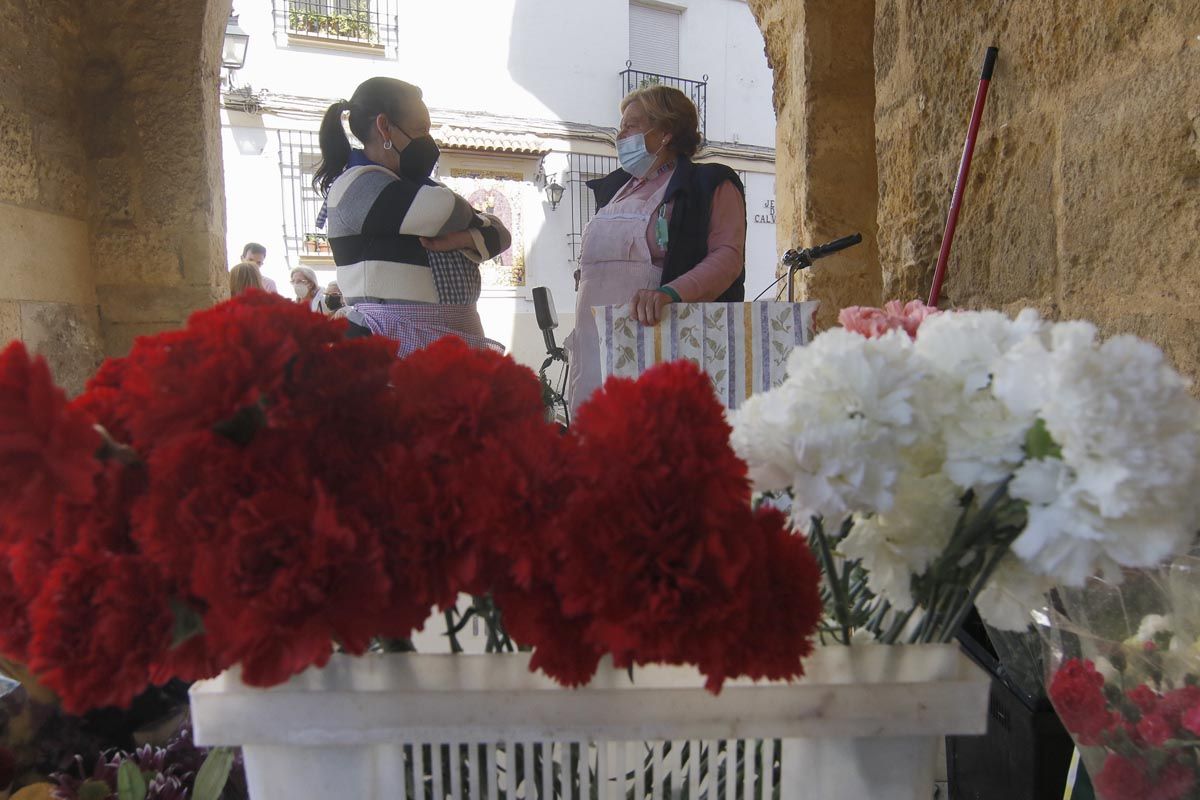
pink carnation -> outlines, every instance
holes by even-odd
[[[914,300],[902,305],[900,301],[894,300],[885,304],[883,308],[860,306],[847,307],[839,313],[839,322],[843,328],[869,338],[877,338],[892,330],[902,330],[912,338],[916,337],[918,328],[926,318],[940,312],[935,308],[927,306],[919,300]]]

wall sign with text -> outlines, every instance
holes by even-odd
[[[759,211],[754,214],[753,219],[755,223],[764,224],[776,224],[775,202],[773,198],[763,202]]]

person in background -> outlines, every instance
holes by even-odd
[[[672,302],[736,302],[744,300],[746,216],[744,189],[735,171],[722,164],[691,162],[702,141],[696,107],[683,91],[663,85],[650,85],[630,93],[620,104],[621,117],[616,146],[620,168],[604,178],[587,181],[596,199],[597,211],[583,231],[574,333],[567,339],[571,368],[568,398],[572,412],[601,385],[599,339],[591,307],[631,303],[633,315],[642,325],[655,326],[663,319],[665,307]]]
[[[331,316],[344,306],[343,297],[336,281],[331,281],[322,294],[318,309],[327,316]]]
[[[268,277],[262,275],[262,268],[265,262],[267,252],[265,246],[256,242],[251,242],[244,245],[241,257],[242,263],[252,263],[259,272],[263,289],[271,293],[279,294],[276,283]]]
[[[264,290],[264,281],[257,266],[250,262],[243,262],[236,265],[229,273],[230,296],[235,297],[250,289]]]
[[[503,349],[485,335],[476,305],[482,287],[478,264],[497,256],[511,245],[511,236],[497,217],[476,211],[467,201],[430,177],[441,153],[431,134],[431,119],[420,88],[396,79],[377,77],[360,83],[350,99],[335,103],[326,110],[319,136],[322,159],[314,178],[314,189],[327,199],[317,224],[325,222],[344,302],[353,307],[347,316],[352,324],[347,336],[384,335],[398,342],[398,355],[404,356],[446,335],[457,336],[476,348]],[[349,128],[364,149],[353,149],[342,122],[347,113]]]
[[[319,310],[320,294],[319,285],[316,274],[311,268],[301,266],[293,268],[290,279],[297,303],[306,304],[314,311]]]

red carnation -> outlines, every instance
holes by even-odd
[[[1197,784],[1197,777],[1194,765],[1176,760],[1169,762],[1159,770],[1155,778],[1155,784],[1149,795],[1148,800],[1183,800],[1194,796],[1193,792]]]
[[[389,587],[377,538],[348,507],[337,507],[320,484],[309,483],[301,476],[277,475],[229,509],[228,539],[198,551],[191,591],[209,607],[203,618],[211,649],[227,662],[241,662],[246,683],[261,686],[276,684],[311,665],[324,665],[331,651],[331,642],[336,640],[349,652],[362,653],[377,630],[371,610],[385,605]]]
[[[753,528],[765,546],[758,554],[747,574],[748,589],[751,594],[750,624],[744,637],[737,640],[720,642],[706,657],[723,665],[704,670],[709,677],[709,688],[719,688],[719,678],[744,676],[756,679],[783,680],[803,675],[802,659],[812,652],[812,634],[821,619],[823,608],[820,596],[820,569],[805,538],[791,532],[785,515],[776,509],[762,508],[754,515]]]
[[[1200,687],[1194,686],[1185,686],[1166,693],[1162,696],[1157,711],[1173,724],[1177,724],[1183,714],[1200,704]]]
[[[185,329],[137,339],[120,372],[120,392],[115,414],[131,437],[129,444],[141,452],[168,436],[211,428],[251,406],[281,402],[295,389],[287,382],[298,361],[344,338],[344,324],[334,323],[296,303],[259,293],[243,295],[191,316]]]
[[[1095,776],[1094,784],[1099,796],[1107,800],[1140,800],[1150,794],[1153,784],[1148,773],[1148,764],[1140,757],[1129,758],[1115,753],[1109,753],[1099,774]]]
[[[24,528],[38,529],[47,526],[56,497],[84,504],[92,499],[93,477],[100,464],[95,456],[101,441],[89,418],[69,408],[64,394],[54,383],[45,360],[39,357],[31,360],[22,342],[14,342],[0,353],[0,516],[11,515],[17,534]]]
[[[562,566],[555,578],[564,615],[586,623],[585,637],[597,650],[611,652],[616,666],[655,662],[698,664],[715,692],[725,677],[737,674],[794,674],[814,625],[795,632],[789,627],[777,642],[778,650],[733,665],[726,654],[749,635],[755,619],[755,590],[771,555],[798,555],[776,536],[782,532],[780,518],[753,516],[745,464],[732,452],[724,410],[715,397],[707,376],[687,361],[654,366],[637,381],[612,379],[580,409],[572,433],[579,441],[576,481],[558,537]],[[806,556],[782,560],[803,572]],[[798,619],[808,621],[811,614],[802,612]]]
[[[1182,727],[1194,734],[1200,735],[1200,705],[1196,705],[1182,714],[1180,722]]]
[[[33,634],[29,647],[29,667],[46,685],[61,696],[65,710],[74,713],[101,706],[125,706],[148,685],[151,662],[169,645],[172,623],[166,585],[153,565],[139,556],[106,554],[82,549],[60,555],[52,571],[46,577],[45,586],[29,608]]]
[[[1143,741],[1150,746],[1157,747],[1162,745],[1173,736],[1174,729],[1170,722],[1162,716],[1157,714],[1146,714],[1137,724],[1137,731]]]
[[[1128,698],[1139,710],[1143,714],[1148,714],[1153,712],[1159,701],[1159,696],[1145,684],[1141,684],[1125,693]]]
[[[230,511],[239,496],[239,490],[250,490],[262,476],[256,470],[257,462],[239,446],[210,431],[201,431],[165,441],[148,454],[147,467],[149,482],[145,493],[134,509],[133,535],[141,551],[160,565],[170,578],[185,588],[190,587],[192,572],[199,550],[221,548],[229,523]],[[283,453],[267,454],[265,461],[283,460]],[[303,462],[289,462],[295,469],[302,469]]]
[[[117,441],[126,442],[131,439],[124,417],[126,412],[122,402],[121,388],[128,362],[126,358],[110,358],[102,362],[96,374],[91,377],[86,384],[84,392],[71,401],[71,408],[96,421]]]
[[[1104,679],[1090,660],[1070,659],[1061,666],[1052,680],[1049,693],[1054,705],[1067,729],[1078,736],[1081,744],[1088,745],[1097,743],[1101,733],[1111,725],[1113,720],[1103,692]]]
[[[3,546],[0,546],[0,653],[12,659],[23,663],[28,660],[28,645],[31,633],[27,612],[27,607],[30,597],[19,590],[12,575],[10,557]]]
[[[471,348],[457,338],[447,337],[394,363],[391,369],[391,381],[396,393],[395,424],[411,435],[413,445],[442,451],[444,458],[453,457],[444,448],[461,448],[468,452],[491,439],[504,438],[509,425],[544,421],[540,382],[531,370],[493,352]],[[424,449],[418,449],[418,456],[426,455]]]

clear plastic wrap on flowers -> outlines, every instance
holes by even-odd
[[[1048,694],[1063,722],[1079,747],[1100,800],[1180,800],[1196,796],[1200,789],[1200,624],[1200,559],[1186,555],[1156,570],[1126,570],[1120,581],[1096,578],[1077,589],[1058,590],[1055,606],[1039,618],[1045,649]]]

